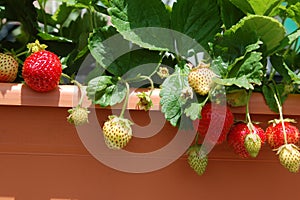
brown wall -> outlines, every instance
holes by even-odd
[[[224,199],[228,200],[273,199],[299,199],[299,174],[291,174],[280,165],[275,155],[266,145],[257,159],[239,159],[226,145],[216,146],[209,156],[209,162],[206,173],[202,176],[197,176],[188,166],[184,155],[167,167],[153,172],[138,174],[121,172],[107,167],[90,155],[79,138],[75,128],[66,122],[67,108],[19,106],[0,106],[0,200],[95,200],[104,199],[108,200],[123,199],[134,200],[201,199],[209,200]],[[138,148],[143,152],[143,148],[150,150],[150,145],[155,145],[159,148],[173,138],[175,129],[166,124],[161,133],[149,139],[142,146],[138,141],[142,139],[133,140],[128,147],[129,151]],[[109,112],[99,109],[97,113],[101,125]],[[140,119],[147,118],[146,114],[133,113],[137,123],[141,125]],[[270,115],[263,118],[259,116],[253,116],[254,120],[265,121],[274,117]],[[162,116],[158,111],[157,119]],[[237,118],[243,115],[236,115]]]

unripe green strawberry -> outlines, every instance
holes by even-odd
[[[18,63],[16,59],[12,56],[7,54],[1,53],[0,54],[0,82],[12,82],[16,79],[18,71]]]
[[[250,156],[254,158],[257,157],[258,154],[261,148],[262,144],[262,143],[261,139],[259,135],[254,133],[249,133],[251,134],[246,135],[245,139],[244,144],[246,150],[249,154]]]
[[[227,137],[227,141],[230,147],[232,147],[235,153],[239,155],[239,156],[243,158],[256,157],[260,150],[260,146],[261,146],[265,143],[266,139],[266,135],[264,131],[259,125],[255,124],[242,122],[238,122],[238,123],[231,127],[230,131]],[[251,131],[249,127],[251,127],[252,131]],[[258,140],[260,144],[256,144],[258,143]]]
[[[129,120],[124,118],[118,117],[114,115],[110,115],[108,121],[105,122],[103,126],[103,132],[104,140],[108,148],[113,149],[121,149],[125,147],[128,143],[132,137],[132,131],[131,126],[133,123]]]
[[[80,106],[75,106],[77,107],[68,110],[68,111],[70,114],[67,118],[68,122],[75,125],[76,126],[82,125],[86,123],[88,123],[88,116],[89,112],[87,108],[84,108]]]
[[[207,95],[209,92],[211,88],[212,80],[216,75],[210,68],[209,70],[209,65],[200,65],[197,67],[192,69],[189,73],[188,77],[188,81],[189,85],[193,88],[195,92],[201,95]]]
[[[203,150],[199,150],[201,149],[201,145],[194,145],[190,147],[187,152],[188,154],[188,160],[187,160],[189,165],[198,175],[202,175],[206,171],[207,163],[208,165],[208,160],[207,156]]]
[[[287,169],[291,172],[293,173],[297,173],[299,171],[300,165],[300,154],[299,149],[296,145],[292,144],[286,144],[279,147],[277,153],[279,156],[280,163]]]

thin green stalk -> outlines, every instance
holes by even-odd
[[[278,107],[280,118],[280,123],[281,121],[283,131],[284,139],[285,144],[288,144],[287,139],[287,135],[284,123],[284,120],[282,111],[282,107],[278,99],[276,94],[274,92],[274,97],[276,101]]]
[[[149,80],[151,86],[150,90],[151,88],[149,96],[151,96],[154,89],[154,85],[153,81],[150,77],[146,76],[139,76],[142,78]]]
[[[161,64],[164,57],[165,57],[165,52],[164,54],[160,59],[155,69],[156,70],[152,70],[154,71],[148,76],[151,77],[156,73],[157,73],[157,71]],[[164,51],[159,52],[162,54],[163,52]]]
[[[42,14],[44,25],[44,32],[47,33],[48,33],[47,22],[45,9],[46,5],[46,1],[42,1],[45,2],[43,4],[39,3],[39,0],[38,2],[40,7]]]
[[[74,84],[79,88],[80,94],[80,98],[78,103],[78,107],[79,105],[81,108],[83,101],[84,97],[84,93],[82,84],[80,83],[76,80],[72,79],[69,75],[62,73],[62,77],[64,77],[70,80],[70,82]]]
[[[92,31],[95,27],[94,24],[95,24],[94,15],[92,6],[91,6],[87,9],[89,13],[89,19],[90,23],[89,21],[91,28]]]
[[[198,145],[199,133],[197,131],[195,138],[195,139],[194,142],[195,140],[195,145]]]
[[[250,99],[252,92],[252,91],[251,89],[248,93],[246,108],[246,117],[247,125],[250,131],[250,133],[253,133],[254,128],[253,125],[250,115],[249,109],[249,105]]]
[[[130,88],[128,82],[125,81],[124,84],[125,82],[127,92],[126,93],[125,100],[123,104],[121,112],[119,116],[120,118],[124,118],[124,114],[128,103],[130,92]]]

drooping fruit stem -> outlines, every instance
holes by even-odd
[[[71,78],[69,75],[62,73],[62,77],[64,77],[68,79],[69,81],[70,79],[70,82],[74,84],[79,88],[80,94],[80,98],[78,103],[78,107],[79,105],[81,108],[83,100],[85,95],[84,94],[84,90],[82,84],[80,83],[76,80]]]
[[[146,76],[141,76],[139,77],[145,79],[149,80],[150,84],[150,91],[149,96],[150,98],[154,89],[154,85],[153,81],[150,77]]]
[[[274,92],[274,97],[277,104],[280,117],[280,123],[281,121],[283,131],[284,139],[285,144],[288,144],[287,139],[286,129],[285,128],[283,116],[282,107],[280,103],[276,94]]]
[[[247,99],[246,108],[246,117],[247,125],[250,131],[250,133],[253,133],[254,127],[250,116],[249,107],[249,103],[252,92],[252,90],[249,90]]]
[[[124,83],[126,87],[126,94],[124,102],[122,108],[121,112],[119,116],[120,118],[124,118],[124,114],[128,103],[130,92],[130,88],[128,82],[124,81]]]

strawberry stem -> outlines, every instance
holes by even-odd
[[[79,105],[81,108],[83,100],[85,95],[84,94],[83,88],[82,84],[77,81],[77,80],[71,78],[69,75],[62,73],[62,77],[64,77],[70,80],[70,82],[74,84],[78,87],[80,91],[80,96],[81,94],[80,99],[78,103],[78,107]]]
[[[281,121],[283,131],[284,139],[285,144],[288,144],[287,139],[286,129],[285,128],[283,116],[282,107],[280,103],[276,94],[274,92],[274,97],[278,107],[280,118],[280,123]]]
[[[199,134],[197,131],[195,138],[195,145],[197,145],[198,144]]]
[[[17,56],[17,58],[28,53],[28,51],[25,51],[21,52],[15,55],[16,58]]]
[[[120,118],[124,118],[124,114],[128,103],[130,92],[130,90],[128,82],[124,81],[124,82],[126,86],[127,91],[126,93],[125,100],[123,104],[121,112],[119,116]]]
[[[145,79],[149,80],[151,86],[150,87],[151,90],[150,91],[149,96],[150,98],[154,89],[154,85],[153,81],[150,77],[146,76],[141,76],[139,77]]]
[[[247,99],[246,108],[246,117],[247,125],[250,131],[250,133],[253,133],[254,127],[250,116],[249,107],[250,98],[252,93],[252,90],[249,90]]]

